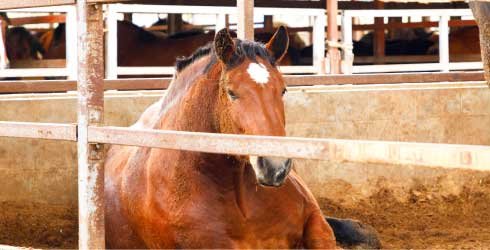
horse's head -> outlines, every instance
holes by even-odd
[[[8,30],[6,38],[7,49],[7,53],[11,61],[20,60],[39,60],[43,59],[45,51],[41,44],[36,37],[31,34],[26,28],[22,27],[13,27]]]
[[[6,34],[9,22],[7,17],[5,13],[4,12],[0,12],[0,69],[5,69],[9,67],[9,60],[7,56],[6,43]]]
[[[253,135],[285,136],[285,121],[284,96],[287,90],[281,74],[276,66],[286,53],[289,41],[286,29],[281,26],[267,44],[263,45],[259,43],[232,39],[228,31],[224,29],[217,33],[214,42],[215,52],[222,69],[219,86],[221,111],[219,115],[220,129],[222,133],[229,133]],[[291,159],[278,158],[274,157],[251,156],[240,159],[249,161],[253,168],[258,182],[263,185],[270,186],[279,186],[283,184],[291,168],[292,163]]]

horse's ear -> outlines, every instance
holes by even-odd
[[[266,47],[277,62],[280,62],[286,53],[289,45],[289,38],[287,30],[284,26],[280,26],[276,32],[272,37],[268,43],[267,42]]]
[[[219,31],[216,35],[214,41],[214,45],[216,54],[219,60],[221,61],[226,65],[230,65],[231,61],[235,54],[235,45],[232,38],[230,34],[226,28],[224,28]]]

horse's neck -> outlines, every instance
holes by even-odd
[[[184,88],[182,89],[172,89],[164,103],[171,99],[178,101],[172,107],[166,110],[164,104],[162,105],[161,118],[157,126],[158,129],[168,129],[186,131],[219,133],[219,120],[223,113],[220,103],[219,78],[221,71],[220,65],[215,65],[206,73],[203,71],[201,75],[197,77],[193,77],[188,75],[182,75],[176,79],[174,87]],[[211,154],[196,152],[177,151],[183,156],[176,159],[184,159],[181,165],[176,166],[171,172],[178,173],[179,178],[200,179],[204,176],[213,183],[218,189],[229,190],[234,190],[236,202],[242,213],[246,217],[247,211],[244,199],[244,189],[251,179],[244,176],[245,166],[243,162],[234,157],[222,154]],[[178,96],[182,91],[186,93],[181,96]],[[209,60],[204,60],[204,62],[209,62]]]
[[[219,86],[219,79],[221,72],[221,66],[216,64],[205,72],[205,68],[209,64],[210,59],[209,56],[198,60],[178,74],[171,87],[162,102],[159,119],[153,128],[157,129],[200,132],[219,133],[219,120],[222,112],[219,108],[220,97]],[[216,165],[222,165],[237,164],[237,162],[226,155],[218,154],[206,154],[197,152],[192,154],[192,157],[203,157],[205,161],[211,163],[212,167],[209,174],[217,173]],[[188,166],[199,168],[201,172],[206,170],[199,166]]]

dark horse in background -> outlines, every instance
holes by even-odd
[[[488,86],[490,87],[490,2],[474,1],[470,1],[469,4],[479,28],[479,32],[480,44],[482,60],[484,65],[485,77]]]
[[[20,60],[38,60],[42,59],[45,52],[37,38],[29,32],[26,28],[22,27],[13,27],[9,28],[8,26],[10,22],[5,12],[0,12],[1,33],[0,40],[0,63],[0,68],[8,68],[10,65],[10,63]]]
[[[117,27],[118,31],[118,66],[173,66],[177,58],[189,56],[197,49],[213,40],[215,32],[205,32],[199,29],[194,29],[177,33],[167,36],[157,35],[158,32],[150,32],[130,22],[124,21],[118,21]],[[54,34],[50,44],[47,48],[46,59],[61,59],[66,58],[65,25],[61,24],[54,30]],[[292,48],[288,48],[288,52],[280,65],[288,65],[295,64],[298,56],[298,52]],[[266,33],[260,33],[256,35],[256,40],[260,42],[267,42],[272,36],[272,34]]]

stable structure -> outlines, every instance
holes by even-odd
[[[130,80],[104,80],[104,43],[103,32],[104,26],[102,4],[116,1],[92,0],[43,0],[34,1],[0,2],[0,9],[40,6],[76,4],[77,22],[77,89],[78,93],[77,124],[63,124],[0,122],[0,136],[57,140],[77,141],[78,161],[79,249],[105,248],[104,233],[103,167],[103,144],[114,144],[165,148],[206,152],[245,155],[282,156],[296,158],[336,161],[368,162],[407,164],[419,166],[436,166],[448,168],[461,168],[483,170],[490,170],[490,146],[450,145],[442,144],[322,139],[232,135],[200,133],[180,131],[168,131],[133,129],[104,126],[104,83],[116,86],[143,81],[154,86],[162,86],[170,80],[158,79]],[[464,78],[469,79],[482,79],[481,71],[476,73],[448,73],[428,74],[420,76],[401,74],[393,76],[341,76],[337,77],[325,76],[294,76],[287,78],[288,84],[297,85],[311,84],[366,83],[418,81]],[[238,36],[243,39],[252,37],[253,0],[237,0],[238,7],[227,11],[238,11]],[[75,81],[44,82],[65,90],[74,88]],[[41,82],[19,82],[20,86],[41,86]],[[11,88],[6,84],[0,84],[0,89]]]

